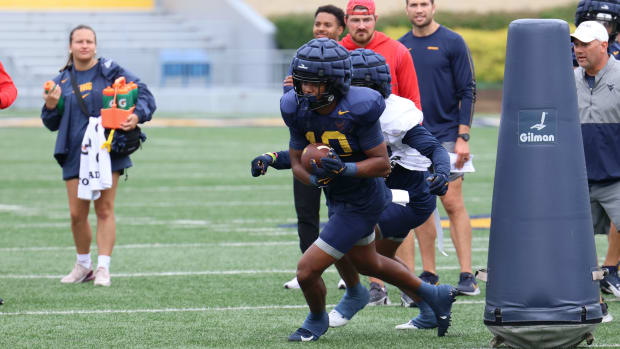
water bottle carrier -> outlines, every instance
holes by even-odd
[[[109,129],[120,129],[120,124],[127,120],[128,116],[134,112],[135,108],[134,106],[127,110],[115,107],[110,107],[112,108],[101,109],[102,124],[104,128]]]

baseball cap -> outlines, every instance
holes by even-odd
[[[360,14],[367,15],[374,15],[375,13],[375,4],[374,0],[349,0],[347,7],[346,14],[349,15],[356,15]],[[367,11],[354,11],[355,7],[356,7],[359,6],[365,7],[369,10]]]
[[[594,40],[598,40],[601,42],[607,42],[609,38],[608,33],[606,29],[601,23],[594,21],[584,21],[578,26],[573,34],[571,34],[571,37],[580,40],[581,42],[588,43]]]

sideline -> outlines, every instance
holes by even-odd
[[[281,118],[241,118],[237,119],[231,118],[197,119],[191,118],[156,118],[144,124],[144,128],[158,127],[156,128],[171,127],[258,127],[264,127],[285,126]],[[11,127],[24,128],[40,128],[44,127],[40,118],[32,117],[30,118],[0,118],[0,128],[7,128]]]
[[[284,123],[281,118],[274,117],[272,118],[155,118],[141,126],[148,128],[183,127],[202,127],[206,128],[227,127],[285,127]],[[0,118],[0,128],[42,128],[43,126],[41,119],[37,117],[10,117],[8,118]],[[500,117],[479,116],[474,118],[472,126],[481,127],[499,127]]]

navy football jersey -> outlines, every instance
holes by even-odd
[[[297,105],[297,97],[294,91],[290,91],[281,98],[281,112],[283,119],[290,131],[290,140],[289,145],[291,149],[302,150],[310,143],[322,143],[327,144],[346,162],[357,162],[368,158],[363,152],[379,145],[384,141],[378,119],[385,109],[385,102],[382,96],[376,91],[366,88],[352,86],[346,96],[340,100],[336,108],[329,115],[322,115],[310,110],[303,104]],[[350,203],[363,206],[378,196],[385,197],[387,188],[382,178],[366,178],[339,176],[329,183],[325,191],[328,201],[337,201]]]

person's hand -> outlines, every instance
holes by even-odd
[[[335,176],[342,175],[345,170],[346,166],[344,162],[341,159],[334,151],[330,151],[326,157],[321,159],[321,164],[324,169],[330,173]]]
[[[445,195],[448,189],[449,185],[448,177],[444,174],[435,173],[427,178],[429,185],[430,193],[433,195],[441,196]]]
[[[137,115],[135,114],[130,114],[125,121],[120,124],[121,129],[124,131],[128,131],[132,130],[137,126],[139,119]]]
[[[454,152],[457,154],[457,158],[455,163],[455,167],[456,169],[460,169],[464,167],[465,162],[469,161],[470,157],[470,154],[469,143],[465,141],[459,137],[456,141],[455,146]]]
[[[323,168],[317,166],[315,159],[311,159],[310,162],[312,167],[310,179],[311,184],[320,188],[326,187],[332,180],[334,176],[330,172]],[[323,166],[323,159],[320,160]]]
[[[48,92],[43,91],[43,97],[45,101],[45,104],[46,108],[50,110],[55,109],[60,99],[62,93],[61,88],[60,86],[56,84]]]
[[[251,173],[253,177],[258,177],[258,176],[266,174],[269,165],[273,164],[273,157],[267,154],[263,154],[256,157],[251,161]]]
[[[293,83],[293,79],[290,75],[286,77],[283,82],[283,86],[288,87],[288,86],[292,87],[294,85]]]

